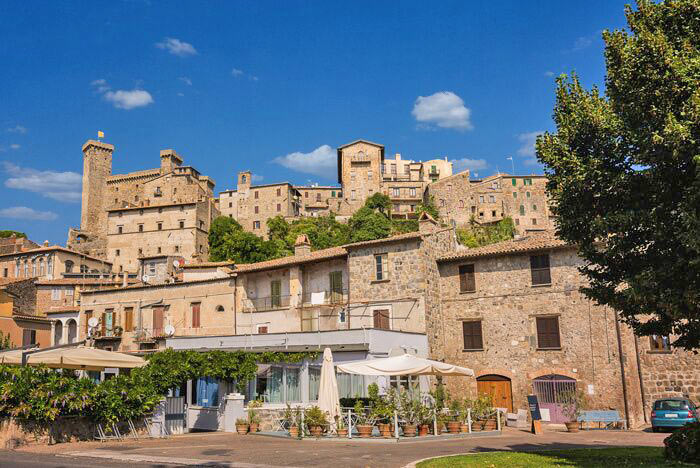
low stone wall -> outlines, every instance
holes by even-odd
[[[284,408],[277,409],[267,408],[257,408],[256,411],[260,418],[260,422],[259,431],[268,431],[279,430],[277,421],[283,417],[285,410]]]
[[[91,420],[81,417],[58,418],[54,421],[46,423],[33,421],[14,419],[6,419],[0,420],[0,449],[12,449],[27,445],[36,444],[49,445],[67,442],[94,440],[96,433],[96,424]],[[145,426],[143,421],[135,422],[138,435],[146,434]],[[123,435],[128,434],[128,424],[119,424],[118,429]]]

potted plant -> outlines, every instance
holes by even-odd
[[[374,416],[371,412],[367,411],[364,406],[362,401],[358,399],[355,404],[353,410],[356,416],[357,420],[356,427],[360,438],[367,438],[371,437],[375,422]]]
[[[377,383],[373,383],[368,386],[368,392],[370,400],[370,411],[377,424],[380,436],[387,438],[391,438],[391,422],[393,415],[393,409],[394,391],[392,387],[389,391],[386,398],[384,398],[379,395],[379,389]]]
[[[406,437],[415,437],[417,432],[417,425],[420,421],[421,403],[419,399],[414,397],[409,391],[403,390],[399,394],[399,398],[400,402],[399,411],[401,418],[404,422],[403,429],[403,435]]]
[[[418,436],[427,436],[433,426],[433,408],[432,403],[425,405],[420,405],[419,415],[419,431]]]
[[[338,437],[343,438],[347,437],[348,433],[348,429],[345,422],[345,418],[341,415],[336,417],[336,429]]]
[[[310,432],[313,437],[319,437],[323,434],[325,427],[329,424],[325,413],[317,406],[313,406],[309,409],[305,411],[305,422]]]
[[[585,405],[585,401],[583,393],[582,391],[577,392],[573,390],[571,391],[561,392],[559,395],[560,401],[563,401],[562,410],[563,415],[569,420],[565,424],[568,432],[579,432],[579,424],[578,419]]]
[[[117,326],[113,328],[113,335],[116,337],[121,337],[124,331],[123,327],[119,326]]]
[[[299,407],[292,409],[288,403],[283,415],[283,420],[284,424],[288,427],[289,434],[291,438],[299,438],[299,428],[301,425],[301,412]]]
[[[462,411],[462,407],[461,403],[459,399],[455,398],[449,402],[450,419],[447,423],[447,429],[450,434],[455,434],[460,432],[460,426],[461,422],[459,418]]]
[[[236,430],[239,435],[245,435],[248,433],[249,427],[248,420],[243,418],[238,418],[235,423],[236,427]]]
[[[260,421],[260,416],[257,410],[258,408],[262,407],[262,401],[258,400],[251,400],[248,404],[248,420],[250,432],[257,432],[259,427]]]

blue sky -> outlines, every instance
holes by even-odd
[[[587,86],[604,83],[601,30],[624,27],[624,2],[607,0],[583,2],[538,1],[471,2],[307,1],[278,2],[161,2],[151,1],[77,2],[4,2],[0,25],[0,228],[26,231],[33,240],[65,244],[68,227],[80,225],[81,144],[103,129],[106,141],[115,145],[112,170],[116,173],[157,167],[159,149],[174,148],[193,166],[216,181],[216,191],[233,188],[236,171],[250,168],[264,184],[279,181],[336,183],[334,147],[362,137],[385,145],[387,154],[422,160],[445,156],[481,176],[511,170],[510,155],[518,173],[542,173],[533,160],[533,135],[552,128],[554,76],[575,69]]]

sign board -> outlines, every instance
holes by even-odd
[[[527,397],[529,410],[532,421],[536,421],[541,420],[541,415],[538,400],[536,395],[528,395]]]

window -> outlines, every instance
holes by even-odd
[[[402,389],[414,395],[419,394],[420,390],[419,381],[419,376],[411,376],[405,375],[403,376],[391,376],[389,381],[390,387],[396,390]]]
[[[23,332],[22,345],[25,346],[36,344],[36,330],[24,329]]]
[[[144,230],[144,226],[143,224],[139,224],[138,226],[138,230],[139,232],[143,232]]]
[[[133,307],[126,307],[124,310],[124,331],[126,332],[130,332],[134,330],[133,317]]]
[[[219,313],[223,313],[225,310],[224,306],[220,305],[217,305],[215,310]]]
[[[60,300],[61,296],[61,289],[59,288],[53,288],[52,291],[52,300]]]
[[[396,164],[391,164],[391,173],[393,174],[397,174],[397,168]]]
[[[118,234],[122,234],[123,232],[123,225],[122,227],[121,225],[117,227]]]
[[[92,318],[93,312],[90,310],[86,310],[84,316],[84,320],[85,318],[84,325],[84,332],[87,337],[89,329],[88,321]]]
[[[338,373],[337,376],[338,389],[340,398],[353,398],[357,396],[366,396],[367,392],[366,393],[365,377],[361,375],[348,374],[344,373]]]
[[[9,271],[8,273],[8,268],[4,268],[3,273],[3,277],[8,277]]]
[[[246,183],[247,178],[246,175],[242,175],[241,179],[242,183]]]
[[[101,329],[102,333],[102,336],[112,336],[113,329],[114,325],[114,309],[106,309],[104,313],[103,313]]]
[[[261,325],[263,324],[260,324],[256,326],[256,332],[259,334],[267,334],[268,332],[268,326],[267,324]]]
[[[272,403],[301,402],[301,371],[300,367],[291,365],[279,366],[275,365],[264,368],[260,365],[254,385],[254,393],[253,398],[260,399],[267,403]]]
[[[259,199],[259,191],[255,191],[254,193],[254,197],[255,199]]]
[[[537,205],[533,204],[532,206],[532,210],[535,211],[537,211]]]
[[[115,252],[115,256],[120,256],[120,249],[116,249]]]
[[[512,192],[513,198],[516,199],[517,199],[517,192]]]
[[[467,292],[476,292],[475,277],[475,273],[474,264],[469,264],[465,265],[459,265],[460,288],[460,292],[464,293]]]
[[[482,218],[484,217],[484,212],[479,212],[479,217]]]
[[[526,198],[530,198],[531,197],[531,193],[529,192],[530,191],[526,192]]]
[[[394,198],[395,197],[399,197],[400,195],[400,188],[394,188],[392,189],[393,193]]]
[[[37,276],[37,268],[36,259],[35,259],[33,260],[32,261],[32,276],[35,277]]]
[[[321,193],[317,193],[316,197],[316,201],[320,203],[322,198]]]
[[[163,212],[163,208],[161,207],[158,208],[158,213],[162,213]]]
[[[656,335],[652,335],[648,338],[650,338],[650,349],[653,351],[670,351],[671,349],[670,340],[669,336]]]
[[[406,175],[410,175],[410,169],[409,165],[405,165],[404,168],[404,172]]]
[[[377,309],[373,311],[373,322],[374,328],[387,330],[391,330],[390,323],[390,311],[387,309]]]
[[[393,210],[395,213],[399,213],[401,211],[400,208],[401,205],[397,203],[396,203],[394,204],[393,205]]]
[[[529,186],[533,185],[532,184],[532,179],[531,179],[527,178],[529,179],[524,179],[524,185]]]
[[[230,201],[228,205],[230,209],[231,208],[232,208],[233,203],[231,202]]]
[[[157,225],[157,230],[160,230],[158,231],[162,230],[162,222],[158,222]]]
[[[525,207],[524,205],[520,205],[519,210],[520,216],[525,215]]]
[[[72,260],[67,260],[65,263],[65,272],[68,273],[72,273],[74,265],[74,262],[70,261]],[[25,275],[27,275],[27,264],[25,261]]]
[[[336,193],[335,191],[331,191],[331,197],[334,198],[336,197]]]
[[[356,198],[356,192],[355,190],[351,190],[351,200],[355,200]]]
[[[476,320],[472,321],[462,321],[464,350],[483,350],[482,324],[480,320]]]
[[[516,186],[517,182],[515,178],[513,178],[512,181],[512,186]]]
[[[416,197],[416,188],[410,188],[409,191],[410,196],[412,197]]]
[[[142,248],[138,248],[138,254],[141,255],[143,254],[143,250]]]
[[[309,380],[309,401],[317,401],[319,396],[321,368],[315,366],[311,366],[308,368]]]
[[[183,220],[179,220],[179,228],[182,229],[185,227],[185,221]]]
[[[162,249],[159,245],[159,247],[157,247],[157,252],[158,254],[162,253]]]
[[[497,215],[497,214],[496,210],[492,210],[491,215],[492,217],[496,217]]]
[[[305,192],[305,198],[308,198],[309,193],[307,192]]]
[[[389,278],[388,272],[388,254],[384,253],[385,254],[381,254],[375,255],[375,278],[377,281],[386,280]]]
[[[367,179],[369,180],[373,180],[373,175],[372,171],[368,171],[367,174]]]
[[[200,326],[200,311],[201,303],[192,303],[191,306],[192,328],[199,328]]]
[[[537,225],[537,220],[536,218],[532,218],[531,221],[532,221],[532,225]]]
[[[272,307],[281,307],[281,280],[274,280],[270,282],[270,299]]]
[[[518,218],[516,218],[515,221],[515,225],[518,226],[519,226],[520,222]]]
[[[495,201],[495,196],[493,195],[489,195],[489,202],[491,203],[495,203],[496,199]]]
[[[350,172],[351,180],[351,181],[355,181],[355,172],[353,171]]]
[[[532,285],[547,285],[551,284],[551,280],[549,256],[547,253],[543,255],[536,255],[530,256],[531,275],[532,281]]]
[[[259,213],[259,206],[255,206],[254,209],[254,213],[257,214]]]
[[[281,204],[278,203],[276,207],[278,213],[279,212],[281,211]]]
[[[65,296],[67,297],[71,297],[74,295],[74,291],[72,287],[69,287],[65,289]]]
[[[278,197],[281,196],[281,188],[277,188],[276,190],[276,194]]]
[[[558,317],[537,317],[536,322],[538,346],[539,349],[556,349],[561,348],[559,328]]]
[[[479,203],[484,203],[485,200],[483,195],[480,195],[479,198]]]
[[[176,245],[175,247],[175,251],[176,253],[180,251],[180,247]]]
[[[211,407],[218,406],[219,402],[219,381],[211,377],[201,377],[196,380],[196,387],[195,391],[196,395],[196,405],[203,407]]]
[[[253,226],[254,229],[260,229],[260,221],[254,221]]]

